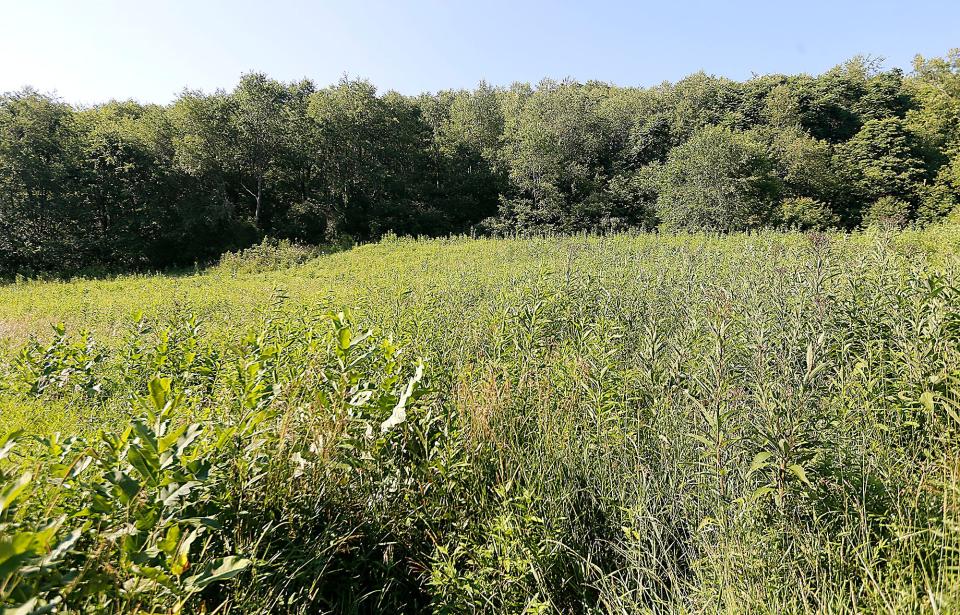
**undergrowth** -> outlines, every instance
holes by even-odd
[[[704,236],[425,242],[397,239],[334,256],[323,301],[308,300],[294,279],[317,277],[323,258],[281,273],[295,290],[275,291],[246,317],[225,323],[197,297],[116,321],[109,333],[92,317],[87,331],[59,325],[11,347],[0,369],[0,397],[9,429],[0,446],[0,604],[17,612],[316,612],[675,613],[954,612],[960,609],[960,277],[952,230],[920,234]],[[358,260],[352,285],[367,298],[354,311],[330,309],[351,259]],[[61,433],[31,427],[29,412],[73,416],[57,423]],[[375,261],[392,259],[394,286],[375,289]],[[218,286],[244,282],[239,271],[206,273]],[[423,254],[439,247],[447,251],[431,267]]]

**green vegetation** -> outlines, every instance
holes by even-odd
[[[700,73],[652,88],[619,87],[599,82],[550,81],[442,92],[411,97],[378,92],[368,82],[347,80],[323,89],[310,82],[281,83],[261,74],[247,74],[231,92],[184,92],[168,107],[117,101],[82,109],[29,89],[0,96],[0,277],[153,270],[211,264],[224,252],[250,247],[266,237],[313,245],[372,241],[386,234],[439,237],[459,233],[502,235],[654,229],[720,231],[762,228],[853,229],[878,221],[893,225],[926,224],[948,217],[960,201],[960,50],[939,58],[917,57],[909,75],[861,56],[820,75],[762,75],[741,83]]]
[[[0,606],[24,612],[413,612],[950,613],[960,608],[960,228],[946,223],[921,230],[871,230],[854,233],[650,234],[521,239],[397,239],[320,256],[288,243],[266,243],[197,273],[0,285],[0,435],[0,488]],[[754,148],[720,128],[707,137],[719,162]],[[788,214],[807,222],[826,216],[819,201],[797,199]],[[756,185],[737,180],[732,193]]]

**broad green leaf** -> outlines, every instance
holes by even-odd
[[[27,489],[32,478],[32,474],[28,472],[22,475],[16,480],[4,486],[0,491],[0,515],[11,508],[13,504],[18,498],[22,496]]]
[[[190,494],[196,486],[202,484],[197,481],[190,481],[180,485],[174,483],[163,488],[160,493],[160,500],[162,505],[166,508],[175,507]]]
[[[114,485],[114,492],[120,501],[125,505],[129,504],[141,489],[140,483],[121,470],[117,469],[105,475],[105,478]]]
[[[185,586],[188,591],[194,592],[199,591],[213,583],[234,578],[252,564],[251,560],[235,556],[229,556],[216,559],[205,565],[199,573],[186,579]]]
[[[155,455],[158,450],[158,444],[156,434],[153,429],[140,420],[135,420],[132,424],[134,432],[139,438],[141,442],[141,445],[147,447]]]
[[[189,425],[181,437],[177,438],[175,449],[177,455],[181,455],[199,436],[203,430],[202,425],[195,423]]]
[[[35,596],[18,606],[3,608],[2,615],[39,615],[43,613],[53,612],[52,609],[56,604],[42,604],[39,596]]]
[[[760,499],[773,491],[773,487],[766,485],[755,490],[751,495],[752,499],[756,501]]]
[[[188,426],[187,424],[183,424],[178,427],[174,427],[163,436],[158,439],[157,452],[162,453],[172,446],[184,432]]]
[[[20,567],[24,562],[37,555],[35,551],[36,535],[31,532],[21,532],[10,535],[0,537],[0,580],[12,573]]]
[[[158,413],[163,410],[169,398],[171,389],[171,378],[164,378],[156,377],[150,380],[149,385],[150,396],[154,406]]]
[[[152,485],[156,485],[159,479],[159,462],[155,455],[152,454],[152,451],[146,450],[138,446],[131,446],[127,455],[129,461],[147,483]]]
[[[68,552],[79,539],[81,535],[81,529],[74,529],[64,538],[51,549],[43,558],[40,563],[41,567],[51,566],[57,564],[62,557]]]
[[[767,462],[773,454],[768,451],[761,451],[756,454],[751,463],[747,473],[748,477],[758,470],[767,465]]]
[[[172,524],[168,529],[163,539],[157,542],[157,547],[164,553],[171,556],[174,554],[180,540],[181,534],[181,530],[178,524]]]
[[[0,438],[0,460],[6,458],[14,447],[20,437],[24,433],[22,429],[20,429],[8,433],[1,437]]]
[[[805,470],[801,466],[797,464],[793,464],[787,468],[794,476],[803,483],[807,485],[811,485],[810,481],[807,478]]]
[[[198,535],[196,530],[190,532],[185,536],[180,541],[173,556],[169,561],[169,566],[172,573],[177,576],[181,575],[190,567],[189,558],[189,551],[192,544]]]
[[[409,399],[413,394],[418,383],[422,380],[424,373],[424,365],[422,361],[418,363],[415,374],[407,384],[391,414],[381,425],[381,432],[386,432],[403,423],[406,419],[406,406]]]
[[[347,327],[344,327],[338,330],[338,340],[339,348],[343,351],[349,350],[352,336],[351,330]]]

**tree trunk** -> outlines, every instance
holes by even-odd
[[[256,194],[254,195],[255,201],[255,224],[257,228],[262,230],[262,179],[258,177]]]

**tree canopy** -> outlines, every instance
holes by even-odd
[[[553,81],[497,87],[482,82],[477,88],[411,96],[378,92],[370,82],[346,79],[323,89],[308,81],[284,83],[258,73],[246,74],[232,91],[185,91],[166,107],[118,100],[82,109],[30,88],[0,96],[0,274],[76,271],[85,268],[136,269],[191,265],[270,236],[310,243],[330,242],[346,235],[364,242],[388,233],[435,236],[456,233],[572,232],[643,228],[731,231],[766,225],[852,228],[879,220],[928,223],[948,215],[960,202],[960,50],[939,58],[916,57],[913,71],[886,70],[870,58],[855,58],[821,75],[766,75],[739,82],[702,73],[651,88],[620,87],[598,82]]]

